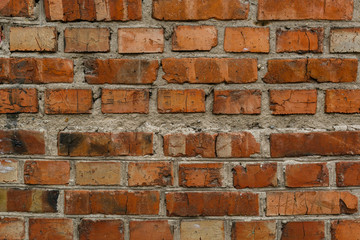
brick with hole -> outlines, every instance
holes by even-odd
[[[80,223],[78,228],[79,236],[79,240],[96,240],[100,239],[115,240],[123,240],[124,238],[124,224],[122,220],[106,220],[82,219]]]
[[[250,132],[234,132],[230,133],[219,133],[216,140],[216,153],[217,157],[224,158],[242,158],[251,157],[252,155],[260,153],[260,144]]]
[[[25,18],[33,17],[34,13],[35,0],[5,0],[0,3],[0,16],[5,17],[27,17]]]
[[[3,154],[31,155],[45,155],[45,145],[44,132],[33,131],[27,130],[0,130],[0,152]]]
[[[151,221],[130,221],[129,225],[130,235],[130,240],[140,240],[144,239],[144,236],[147,236],[147,239],[151,240],[155,240],[159,239],[164,240],[173,240],[173,229],[172,227],[167,220],[155,220]]]
[[[360,235],[360,221],[356,219],[352,219],[354,220],[335,220],[331,222],[331,234],[332,240],[357,240]]]
[[[234,187],[238,189],[249,188],[275,187],[277,186],[277,163],[267,163],[265,164],[248,164],[245,166],[240,165],[236,166],[232,169],[233,175],[233,181]]]
[[[101,101],[101,105],[102,113],[140,113],[145,114],[149,113],[149,99],[150,97],[149,90],[123,89],[102,89]]]
[[[80,114],[91,113],[92,105],[93,105],[92,90],[90,89],[47,89],[45,92],[45,114]]]
[[[146,186],[171,186],[173,183],[173,164],[170,162],[130,162],[128,165],[128,185],[133,187]]]
[[[76,0],[77,1],[69,0],[44,0],[44,6],[46,18],[47,21],[57,21],[70,22],[82,20],[83,21],[118,21],[141,20],[142,16],[142,4],[141,0],[132,0],[98,1],[94,0],[90,1]]]
[[[200,25],[202,26],[189,26],[191,25],[185,26],[175,26],[174,31],[172,38],[172,51],[208,51],[217,46],[218,42],[217,38],[218,34],[217,28],[214,26]]]
[[[328,89],[330,90],[326,90],[325,101],[325,112],[328,113],[342,113],[347,114],[360,113],[360,97],[359,99],[360,90],[354,89]]]
[[[12,159],[0,159],[0,183],[14,183],[18,182],[19,162],[18,160]]]
[[[121,163],[117,162],[102,161],[100,162],[77,162],[75,166],[76,166],[76,184],[81,185],[95,185],[93,186],[102,185],[120,185],[121,179]]]
[[[159,28],[160,29],[154,28],[118,28],[118,52],[123,54],[130,53],[162,53],[164,50],[164,30]]]
[[[159,113],[201,113],[205,112],[205,91],[200,89],[173,90],[169,89],[159,89],[157,97],[157,105]]]
[[[250,114],[248,115],[257,114],[261,113],[261,90],[214,90],[214,94],[213,113],[216,114]]]
[[[25,161],[24,168],[24,183],[34,185],[34,184],[43,185],[66,185],[69,183],[70,175],[70,165],[69,161],[45,161],[29,160]]]
[[[249,222],[235,222],[232,224],[231,237],[232,240],[275,240],[276,238],[276,222],[274,221],[251,221]]]
[[[27,89],[21,88],[10,88],[6,89],[0,89],[0,114],[9,113],[37,113],[39,108],[38,105],[38,94],[36,89],[32,88]]]
[[[188,164],[184,163],[179,165],[179,171],[178,175],[179,179],[179,185],[183,187],[222,187],[224,178],[223,174],[224,168],[224,163],[192,163]]]
[[[359,53],[360,51],[360,46],[359,48],[360,40],[359,36],[360,30],[360,28],[356,28],[354,27],[352,28],[335,28],[331,29],[330,34],[330,52],[333,53]]]
[[[196,240],[201,239],[208,240],[212,239],[213,240],[225,240],[225,230],[224,221],[218,220],[187,221],[185,220],[180,222],[180,239],[183,240]]]
[[[41,218],[43,219],[37,218],[30,218],[29,221],[29,240],[43,240],[52,239],[73,240],[73,219],[59,219]]]
[[[321,240],[325,239],[325,226],[324,222],[320,221],[308,221],[306,222],[291,222],[283,223],[282,228],[281,240],[292,240],[296,239],[311,240]]]
[[[4,217],[0,219],[0,239],[13,240],[18,240],[25,239],[25,223],[24,219],[20,218],[14,218]]]
[[[66,28],[64,32],[65,46],[65,52],[68,53],[104,52],[110,52],[110,32],[108,28]]]
[[[10,51],[15,52],[15,51],[28,52],[57,52],[57,31],[55,27],[11,27],[9,36],[10,40]]]
[[[326,163],[310,163],[308,164],[297,164],[287,165],[285,171],[285,187],[323,187],[329,186],[329,171],[327,167]]]
[[[336,165],[336,180],[337,186],[341,187],[356,186],[360,186],[360,175],[359,177],[360,171],[360,163],[351,161],[352,162],[337,162]]]
[[[224,48],[225,52],[240,52],[261,53],[268,53],[270,50],[270,28],[263,28],[241,27],[225,27]]]

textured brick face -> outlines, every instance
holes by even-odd
[[[11,27],[10,30],[10,51],[21,51],[30,52],[34,51],[43,52],[55,52],[57,49],[57,35],[56,28],[52,27]]]
[[[110,34],[109,29],[105,28],[68,28],[64,30],[65,44],[65,52],[104,52],[108,52],[110,48],[109,43]]]

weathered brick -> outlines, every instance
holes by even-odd
[[[171,192],[166,194],[166,200],[167,216],[173,216],[194,217],[197,216],[257,216],[259,212],[258,194],[251,193],[229,192]]]
[[[0,89],[0,114],[3,113],[37,113],[38,111],[38,97],[37,90],[32,88],[30,89],[23,89],[13,88],[11,89]]]
[[[44,3],[46,18],[49,21],[61,21],[68,22],[81,20],[88,21],[118,21],[141,20],[142,16],[142,0],[118,0],[108,1],[86,0],[88,1],[80,0],[45,0]]]
[[[352,186],[360,186],[360,176],[359,178],[360,170],[360,163],[356,162],[340,162],[336,163],[336,180],[337,186],[341,187]]]
[[[350,214],[357,212],[358,206],[358,201],[357,197],[349,192],[321,191],[311,191],[307,192],[267,192],[267,201],[266,214],[267,216],[286,215],[308,215],[343,214],[341,213]]]
[[[268,28],[239,27],[225,27],[224,48],[225,52],[241,52],[264,53],[268,53],[270,49],[270,42],[269,44],[270,36],[270,29]]]
[[[193,163],[189,164],[179,164],[179,174],[178,172],[179,180],[179,185],[183,187],[221,187],[223,183],[223,163]]]
[[[330,34],[330,52],[335,53],[352,53],[354,52],[359,53],[360,51],[360,39],[359,34],[360,32],[360,28],[338,28],[336,29],[331,29]]]
[[[0,153],[5,154],[35,155],[38,154],[42,155],[45,154],[45,146],[44,133],[42,132],[23,130],[0,130]]]
[[[112,84],[130,84],[134,85],[141,84],[152,84],[156,79],[159,66],[159,62],[156,60],[125,59],[108,59],[104,60],[100,59],[85,60],[85,79],[87,83],[92,84],[103,84],[107,83]]]
[[[360,95],[360,90],[354,89],[333,89],[329,90],[326,90],[325,105],[325,112],[328,113],[349,113],[347,114],[356,113],[360,113],[360,100],[359,93]]]
[[[124,238],[124,228],[123,221],[121,220],[98,220],[86,219],[82,219],[78,229],[79,233],[79,239],[82,240],[97,240],[101,239],[112,240],[123,240]]]
[[[234,187],[239,189],[246,188],[252,188],[273,187],[277,187],[277,178],[276,174],[277,170],[277,163],[267,163],[265,164],[247,164],[246,167],[239,165],[233,168],[233,181]]]
[[[317,90],[269,90],[270,100],[270,110],[272,110],[272,114],[277,115],[300,114],[315,114],[317,106]]]
[[[73,238],[73,221],[70,219],[53,219],[45,218],[43,219],[29,219],[29,239],[32,240],[46,240],[51,239],[72,240]]]
[[[173,166],[171,162],[130,162],[128,165],[128,185],[131,186],[168,186],[173,184]]]
[[[225,237],[224,222],[219,220],[204,220],[200,221],[181,221],[180,228],[180,239],[183,240],[197,240],[201,239],[208,240],[212,239],[213,240],[225,240]]]
[[[71,133],[59,132],[58,137],[58,155],[63,156],[136,156],[151,155],[153,152],[153,133],[133,132],[112,133],[90,132],[79,132]]]
[[[217,157],[224,158],[239,158],[250,157],[254,154],[260,153],[260,143],[258,143],[252,134],[248,132],[236,132],[232,133],[219,133],[216,140],[216,151]]]
[[[72,114],[91,113],[92,106],[93,102],[92,95],[92,90],[88,89],[47,89],[45,92],[45,114]]]
[[[108,28],[66,28],[64,32],[65,44],[65,49],[64,51],[68,53],[73,52],[77,53],[84,52],[109,52],[110,48],[110,32]]]
[[[249,222],[234,222],[232,226],[232,230],[231,237],[232,240],[275,240],[276,238],[276,222],[274,221],[253,221]]]
[[[213,47],[217,46],[218,42],[217,38],[218,32],[215,26],[208,26],[203,25],[199,26],[177,26],[175,27],[172,39],[172,51],[210,51]]]
[[[9,218],[5,217],[7,218],[1,218],[0,221],[0,238],[6,240],[20,240],[25,239],[25,223],[24,219],[18,218]]]
[[[163,113],[188,113],[205,112],[205,91],[200,89],[173,90],[169,89],[158,89],[157,102],[158,112]]]
[[[326,163],[312,163],[310,164],[303,164],[287,165],[285,172],[285,182],[286,187],[312,187],[325,186],[329,186],[329,172]]]
[[[29,51],[50,52],[57,52],[57,32],[55,27],[10,27],[10,51]]]
[[[32,17],[33,15],[34,8],[35,2],[34,0],[5,0],[0,3],[0,16],[7,17]]]
[[[152,14],[153,18],[160,20],[178,20],[182,21],[201,20],[205,20],[213,18],[220,20],[238,20],[247,19],[249,10],[249,3],[245,3],[235,0],[221,1],[223,0],[210,0],[206,1],[198,0],[189,1],[173,0],[153,0],[153,12]]]
[[[24,165],[24,184],[31,184],[54,185],[63,185],[69,183],[70,173],[70,165],[69,161],[35,161],[27,160]]]
[[[257,59],[244,59],[222,58],[166,58],[162,60],[162,66],[165,73],[162,78],[171,83],[177,83],[181,84],[186,83],[203,83],[216,84],[225,82],[226,83],[251,83],[257,80]]]
[[[297,156],[320,155],[324,156],[339,155],[356,155],[360,154],[359,143],[360,145],[360,132],[354,131],[342,131],[337,132],[322,132],[300,133],[288,133],[270,134],[270,143],[271,157],[293,157]]]
[[[0,183],[11,183],[18,182],[18,174],[19,164],[17,160],[9,159],[0,159]]]
[[[318,222],[288,222],[282,225],[282,231],[281,240],[292,240],[302,238],[300,239],[307,240],[321,240],[325,239],[325,226],[324,222],[316,221]]]
[[[309,52],[319,53],[323,52],[323,48],[324,30],[323,28],[314,28],[310,29],[304,29],[284,30],[278,29],[276,33],[276,52],[296,52],[300,53]]]
[[[65,190],[65,214],[72,215],[96,214],[127,215],[157,215],[159,212],[160,195],[158,191],[136,191],[106,190],[107,191],[95,190],[91,191],[85,190]]]
[[[330,1],[326,0],[258,0],[258,20],[351,20],[353,15],[353,0],[334,0]]]
[[[360,221],[358,220],[337,220],[331,222],[331,234],[332,240],[357,240],[360,235]]]
[[[121,53],[159,53],[163,52],[164,48],[164,30],[161,28],[118,28],[118,52]]]
[[[166,220],[160,220],[154,221],[156,220],[152,221],[130,221],[129,227],[130,229],[130,239],[133,240],[143,240],[145,235],[148,240],[155,240],[159,239],[164,240],[173,240],[173,232],[172,228]]]
[[[283,83],[297,83],[308,82],[310,81],[307,75],[307,59],[273,59],[268,61],[268,71],[262,80],[266,83],[274,84]]]
[[[102,105],[101,104],[102,113],[149,113],[149,90],[123,89],[102,89],[102,93],[101,97]]]
[[[261,114],[261,90],[214,90],[214,94],[213,113],[216,114]]]
[[[76,162],[76,184],[81,185],[119,185],[121,180],[121,163],[117,162],[105,162]]]

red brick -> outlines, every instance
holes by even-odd
[[[87,83],[92,84],[130,84],[134,85],[141,84],[152,84],[156,79],[159,66],[159,62],[156,60],[123,59],[108,59],[104,60],[100,59],[94,59],[85,61],[85,79]]]
[[[173,166],[171,162],[130,162],[128,165],[128,185],[131,186],[168,186],[173,184]]]
[[[340,162],[336,163],[336,178],[337,186],[341,187],[352,186],[360,186],[360,175],[359,177],[360,171],[360,163],[356,162]]]
[[[51,219],[45,218],[43,219],[29,219],[29,239],[32,240],[46,240],[51,239],[72,240],[73,238],[73,221],[70,219]]]
[[[188,113],[205,112],[205,91],[200,89],[173,90],[169,89],[159,89],[157,97],[158,109],[158,113]]]
[[[165,73],[162,78],[171,83],[177,83],[181,84],[186,83],[207,83],[211,84],[226,83],[251,83],[257,80],[257,59],[244,59],[222,58],[167,58],[162,60],[162,66]],[[246,72],[242,70],[246,68]]]
[[[105,161],[107,162],[76,162],[76,184],[81,185],[119,185],[121,180],[121,163],[115,162],[111,162]]]
[[[164,49],[164,30],[160,28],[118,28],[118,52],[121,53],[162,53]]]
[[[293,52],[302,53],[306,52],[321,53],[324,51],[323,50],[324,28],[313,28],[311,29],[304,29],[284,30],[278,29],[276,33],[276,52],[280,53],[283,52]]]
[[[38,97],[37,90],[32,88],[30,89],[22,89],[14,88],[12,89],[0,89],[0,114],[3,113],[37,113],[38,111]]]
[[[101,102],[102,100],[102,113],[145,113],[143,114],[149,113],[149,90],[123,89],[102,89]]]
[[[231,240],[275,240],[276,238],[276,222],[274,221],[252,221],[250,222],[234,222],[232,226],[232,232],[231,236],[232,236]]]
[[[179,185],[183,187],[221,187],[223,183],[223,163],[192,163],[190,164],[179,164]]]
[[[329,172],[326,163],[314,163],[309,164],[300,164],[288,165],[286,166],[285,175],[286,187],[312,187],[329,186]]]
[[[233,168],[233,181],[234,187],[238,189],[247,188],[277,187],[277,163],[267,163],[265,164],[247,164],[246,167],[239,165]]]
[[[326,20],[351,20],[353,13],[353,0],[335,0],[331,1],[323,0],[259,0],[258,5],[258,20]]]
[[[210,51],[213,47],[217,46],[218,42],[217,40],[218,32],[215,26],[208,26],[202,25],[200,26],[177,26],[175,27],[172,39],[172,51],[195,51],[197,50],[202,51]]]
[[[18,182],[19,162],[18,160],[8,159],[0,159],[0,183],[11,183]]]
[[[312,90],[269,90],[270,98],[270,110],[272,110],[272,114],[277,115],[300,114],[315,114],[317,106],[317,90]]]
[[[129,227],[130,229],[130,239],[133,240],[143,240],[145,235],[148,240],[159,240],[157,239],[166,240],[173,240],[173,230],[172,228],[166,220],[160,220],[156,221],[130,221]]]
[[[10,27],[10,51],[26,51],[53,52],[57,52],[57,32],[55,27]]]
[[[151,155],[153,152],[153,133],[133,132],[111,133],[92,132],[79,132],[71,133],[59,132],[58,137],[58,155],[63,156],[136,156]]]
[[[324,222],[318,222],[288,222],[282,225],[282,231],[281,240],[321,240],[325,239],[325,226]]]
[[[354,113],[360,113],[360,100],[359,93],[360,95],[360,90],[354,89],[348,90],[350,89],[333,89],[329,90],[326,90],[325,107],[325,112],[328,113],[345,113],[349,114]]]
[[[62,21],[67,22],[83,20],[86,21],[118,21],[141,20],[142,16],[142,4],[141,0],[128,0],[130,1],[122,0],[105,1],[83,0],[45,0],[44,3],[46,18],[49,21]]]
[[[91,113],[92,106],[93,102],[92,95],[92,90],[88,89],[47,89],[45,92],[45,114],[72,114]]]
[[[97,190],[90,191],[86,190],[65,190],[65,214],[72,215],[97,214],[126,215],[157,215],[159,212],[159,207],[160,195],[158,191],[131,191],[133,192],[117,190],[109,190],[105,191]]]
[[[322,132],[300,133],[288,133],[270,134],[270,141],[271,157],[290,157],[314,155],[328,156],[345,155],[356,155],[360,154],[360,150],[358,147],[360,143],[360,132],[352,131],[354,132],[346,131],[341,132]]]
[[[223,0],[210,0],[206,1],[198,0],[189,1],[173,0],[153,0],[153,18],[160,20],[176,20],[182,21],[199,20],[205,20],[213,18],[220,20],[238,20],[247,19],[249,10],[249,3],[245,3],[235,0],[221,1]]]
[[[214,90],[214,94],[213,113],[216,114],[261,114],[261,90]]]
[[[97,240],[101,239],[112,240],[123,240],[124,238],[124,230],[123,221],[121,220],[98,220],[86,219],[82,219],[82,220],[79,226],[79,239],[82,240]]]
[[[268,71],[262,80],[266,83],[274,84],[283,83],[297,83],[308,82],[310,81],[307,75],[307,65],[308,59],[274,59],[272,60],[268,60]]]
[[[358,208],[358,201],[357,197],[349,192],[321,191],[313,191],[309,192],[267,192],[267,201],[266,214],[267,216],[286,215],[324,215],[329,214],[330,215],[346,213],[347,214],[351,214],[357,212]]]
[[[64,32],[65,44],[65,49],[64,51],[68,53],[72,52],[76,53],[85,52],[110,52],[110,33],[109,29],[105,28],[66,28]]]
[[[34,0],[5,0],[0,3],[0,16],[7,17],[32,17],[33,15],[34,8],[35,2]]]
[[[270,49],[270,29],[268,28],[239,27],[225,27],[224,50],[227,52],[242,52],[263,53],[268,53]]]
[[[241,158],[250,157],[254,154],[260,153],[260,143],[258,143],[252,134],[248,132],[236,132],[232,133],[219,133],[216,140],[216,151],[217,157],[224,158]]]
[[[257,216],[259,213],[258,195],[253,193],[227,192],[173,192],[169,193],[166,193],[166,200],[167,216],[173,216],[194,217],[197,216]]]
[[[20,240],[25,239],[25,222],[23,219],[17,218],[1,218],[0,221],[0,238],[6,240]]]
[[[67,161],[35,161],[27,160],[24,165],[24,184],[31,184],[54,185],[63,185],[69,183],[70,173],[70,163]]]
[[[360,235],[360,221],[358,220],[337,220],[331,222],[331,232],[332,240],[357,240]]]
[[[37,154],[41,155],[45,154],[45,146],[44,133],[40,132],[23,130],[0,130],[0,152],[3,154],[8,154],[31,155],[37,155]]]

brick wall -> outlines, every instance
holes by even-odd
[[[322,240],[360,240],[360,214],[358,208],[360,193],[360,92],[358,73],[358,58],[360,51],[360,0],[67,0],[0,0],[0,239],[13,240],[71,239],[78,240],[146,239],[151,240]]]

